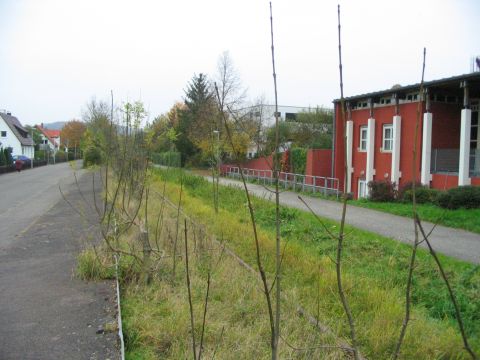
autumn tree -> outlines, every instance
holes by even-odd
[[[178,150],[182,155],[182,164],[191,159],[200,152],[200,147],[205,140],[210,136],[215,128],[215,116],[213,115],[215,110],[214,99],[206,75],[201,73],[198,75],[194,75],[192,79],[187,86],[184,100],[185,104],[185,108],[179,111],[178,124],[176,127],[176,132],[178,136],[175,144]]]
[[[168,113],[159,115],[153,120],[152,124],[148,125],[147,132],[150,139],[150,143],[153,151],[158,153],[177,150],[175,144],[180,134],[178,133],[179,115],[180,111],[185,110],[185,104],[177,102],[171,108]]]
[[[65,124],[60,133],[61,145],[65,147],[70,148],[79,147],[84,134],[86,130],[86,125],[83,121],[73,119]]]
[[[91,130],[93,137],[93,142],[98,146],[102,147],[108,142],[113,130],[111,127],[112,123],[110,118],[111,116],[112,110],[111,106],[107,103],[103,101],[98,101],[93,97],[86,105],[82,113],[82,118],[85,123],[87,128]]]

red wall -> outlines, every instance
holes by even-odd
[[[438,174],[432,174],[431,188],[442,190],[447,190],[451,188],[459,186],[458,185],[458,175],[454,175],[440,174],[436,173]]]
[[[458,186],[458,175],[436,174],[432,174],[432,178],[431,187],[435,189],[443,190],[447,190]],[[480,186],[480,177],[472,177],[471,180],[471,185],[478,186]]]
[[[328,177],[332,176],[332,149],[312,149],[307,151],[307,159],[306,164],[305,175],[317,176]]]
[[[400,154],[400,170],[402,173],[399,183],[399,187],[408,182],[413,181],[413,156],[415,132],[417,121],[417,115],[418,103],[409,103],[400,105],[400,114],[402,118]],[[421,162],[422,144],[423,118],[423,114],[425,110],[424,106],[421,106],[420,111],[420,116],[418,126],[416,149],[416,161],[415,165],[416,177],[416,181],[420,181]]]
[[[472,177],[471,180],[471,185],[478,186],[480,186],[480,177]]]
[[[273,158],[271,154],[270,156],[266,157],[262,157],[257,159],[253,159],[246,162],[243,165],[244,168],[260,170],[272,170],[273,168]]]
[[[431,109],[432,115],[432,149],[444,149],[459,148],[460,144],[460,136],[461,106],[457,104],[432,103]]]
[[[345,152],[344,133],[344,123],[340,103],[335,103],[335,127],[334,150],[334,172],[333,177],[339,178],[339,189],[344,189],[344,178],[345,174],[344,161]]]
[[[399,114],[402,118],[401,131],[400,170],[402,173],[399,183],[400,186],[406,182],[412,181],[413,169],[412,165],[413,159],[414,136],[416,123],[418,103],[408,103],[399,105]],[[393,106],[374,108],[373,117],[375,120],[375,144],[374,167],[375,171],[374,180],[381,180],[390,179],[391,171],[391,153],[387,152],[381,152],[383,132],[383,124],[392,124],[395,113],[395,107]],[[360,127],[367,125],[370,114],[370,109],[353,110],[350,117],[353,122],[353,144],[352,163],[354,170],[352,180],[352,191],[357,195],[358,180],[365,177],[367,153],[358,151],[360,144]],[[343,189],[344,177],[344,146],[343,121],[339,102],[336,105],[336,118],[335,177],[339,178],[340,182],[340,188]],[[421,140],[423,116],[424,110],[422,106],[419,124],[417,143],[417,158],[416,163],[417,181],[420,177],[421,155]]]

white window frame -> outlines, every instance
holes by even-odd
[[[383,126],[382,145],[382,152],[392,152],[393,148],[393,139],[394,141],[393,134],[393,124],[384,124]],[[387,137],[386,134],[387,130],[390,130],[390,137]],[[387,145],[389,142],[390,146],[388,147]]]
[[[359,141],[360,139],[358,150],[361,152],[366,152],[367,150],[368,131],[368,126],[364,125],[366,126],[360,126],[360,132]]]
[[[358,182],[358,199],[365,198],[367,198],[367,183],[366,179],[359,179]]]
[[[7,131],[1,131],[1,137],[7,137]]]

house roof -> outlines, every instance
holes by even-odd
[[[0,113],[0,116],[5,122],[6,123],[23,146],[31,146],[35,145],[33,140],[29,135],[28,131],[24,128],[16,117],[4,113]]]
[[[58,130],[51,130],[43,128],[41,125],[36,125],[35,127],[51,142],[54,146],[58,145],[56,140],[54,138],[58,136],[59,138],[60,134],[60,131]],[[58,132],[58,135],[55,134]]]
[[[60,130],[55,130],[42,128],[45,135],[46,135],[51,138],[61,137],[60,136]]]
[[[460,88],[460,82],[467,81],[471,90],[473,88],[476,92],[480,93],[480,71],[472,73],[449,77],[431,81],[424,82],[424,88],[439,89],[448,93],[463,96],[463,89]],[[357,95],[345,98],[345,101],[354,101],[369,98],[377,98],[395,94],[403,95],[409,92],[412,92],[420,89],[420,83],[403,86],[395,86],[389,89]],[[336,99],[332,102],[336,103],[340,102],[340,99]],[[472,91],[470,91],[470,92],[472,96]]]

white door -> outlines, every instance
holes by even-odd
[[[358,198],[366,198],[367,196],[367,184],[366,180],[362,179],[359,179],[358,184]]]

